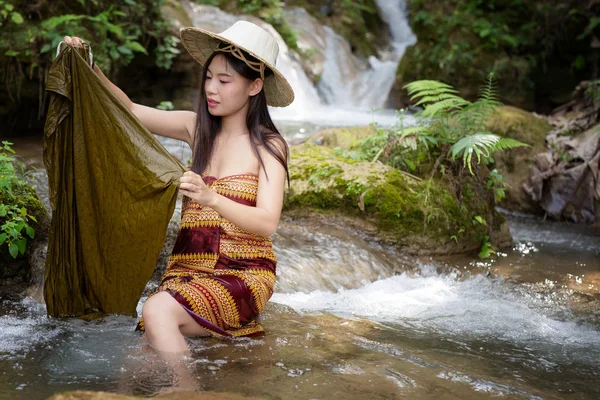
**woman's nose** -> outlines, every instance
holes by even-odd
[[[216,85],[213,84],[214,79],[211,79],[206,81],[206,85],[205,88],[206,92],[211,94],[215,94],[216,90],[215,89]]]

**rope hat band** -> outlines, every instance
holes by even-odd
[[[249,68],[253,69],[255,71],[260,73],[260,77],[264,82],[265,76],[264,77],[265,68],[265,63],[260,61],[259,62],[248,60],[240,49],[234,45],[230,44],[224,47],[221,47],[225,44],[223,42],[219,42],[218,47],[217,45],[216,51],[225,52],[231,53],[234,56],[247,64]]]

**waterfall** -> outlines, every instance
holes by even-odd
[[[264,28],[276,38],[280,49],[276,66],[289,81],[295,92],[295,100],[290,106],[283,108],[270,108],[271,114],[275,120],[296,121],[307,121],[324,125],[365,125],[375,122],[388,127],[396,121],[394,110],[372,111],[383,106],[394,81],[397,66],[405,48],[415,40],[404,14],[404,0],[378,0],[379,7],[393,23],[390,27],[392,39],[391,51],[380,59],[373,57],[365,60],[353,55],[347,41],[328,27],[318,26],[324,37],[313,38],[324,48],[325,59],[322,76],[316,88],[303,69],[297,54],[289,49],[286,43],[272,26],[257,18],[245,15],[238,16],[226,13],[215,7],[195,4],[191,1],[183,1],[182,5],[189,15],[193,25],[214,32],[220,32],[226,29],[240,19],[252,22]],[[306,13],[302,8],[297,10]],[[314,24],[318,24],[313,18]]]
[[[384,105],[394,82],[398,64],[407,47],[415,43],[416,39],[406,18],[405,5],[405,0],[376,0],[384,21],[389,25],[391,36],[391,50],[385,53],[379,58],[372,56],[365,62],[351,53],[349,45],[345,39],[327,27],[326,54],[326,59],[318,89],[323,96],[327,104],[345,107],[353,107],[361,109],[379,108]]]

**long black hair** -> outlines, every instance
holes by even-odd
[[[228,64],[242,76],[252,81],[260,77],[260,73],[252,69],[243,61],[237,58],[230,53],[217,51],[210,56],[204,65],[202,71],[201,85],[199,91],[195,132],[193,147],[192,171],[198,174],[205,172],[213,152],[215,140],[221,129],[221,117],[211,115],[208,110],[205,88],[208,68],[213,58],[218,54],[224,55]],[[275,126],[270,116],[267,106],[267,100],[263,89],[256,95],[250,97],[248,112],[246,118],[246,124],[250,134],[250,142],[254,153],[264,170],[264,163],[259,151],[259,146],[263,147],[280,162],[286,171],[286,176],[289,184],[289,172],[287,164],[289,149],[287,143]],[[269,68],[265,68],[265,80],[273,73]],[[259,61],[245,52],[244,56],[251,61]]]

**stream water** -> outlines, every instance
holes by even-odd
[[[273,240],[279,258],[277,290],[261,319],[267,333],[262,338],[233,340],[195,339],[189,341],[192,351],[184,366],[203,390],[277,399],[430,399],[472,399],[496,397],[522,399],[600,399],[600,237],[598,231],[588,227],[543,221],[532,217],[508,214],[515,245],[484,262],[470,256],[411,258],[369,243],[342,229],[327,227],[316,232],[283,220]],[[63,390],[88,389],[149,396],[172,385],[174,377],[167,366],[144,349],[138,334],[133,331],[135,319],[114,315],[92,321],[47,318],[43,304],[11,293],[0,299],[0,399],[39,399]],[[17,152],[29,166],[41,166],[41,142],[29,139],[15,142]],[[189,157],[188,150],[167,139],[165,146],[180,158]],[[35,176],[45,200],[45,175],[42,168]],[[293,125],[286,130],[288,137],[303,134]]]

